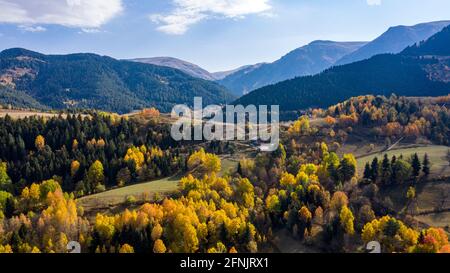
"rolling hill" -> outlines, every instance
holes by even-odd
[[[215,76],[199,66],[192,63],[175,58],[169,57],[155,57],[153,58],[142,58],[132,59],[131,61],[161,66],[168,67],[180,70],[193,77],[212,81],[217,79]]]
[[[446,26],[450,25],[450,21],[439,21],[437,22],[424,23],[411,26],[398,26],[389,28],[386,32],[376,39],[357,50],[345,56],[336,63],[336,65],[342,65],[368,59],[376,55],[388,53],[395,54],[399,53],[407,47],[427,39],[442,30]]]
[[[428,96],[447,95],[450,91],[450,56],[448,52],[450,33],[450,26],[420,45],[406,49],[401,54],[386,54],[374,56],[370,59],[342,66],[333,67],[317,75],[297,78],[259,89],[237,100],[234,104],[280,105],[280,111],[290,111],[315,107],[326,107],[352,97],[366,94],[383,95],[389,95],[393,93],[405,96]]]
[[[193,77],[211,81],[217,81],[221,80],[230,75],[242,71],[250,71],[258,67],[262,64],[248,65],[244,66],[228,71],[210,72],[206,70],[195,64],[186,61],[171,57],[154,57],[152,58],[141,58],[131,59],[131,61],[162,66],[168,67],[180,70]]]
[[[216,80],[222,80],[231,75],[237,73],[241,71],[248,71],[245,73],[247,73],[259,67],[265,63],[257,63],[259,64],[251,65],[246,65],[233,70],[216,72],[211,73]]]
[[[422,55],[426,56],[428,55],[443,56],[450,56],[450,27],[446,27],[440,32],[428,39],[423,41],[419,44],[410,46],[403,51],[403,55],[413,55],[418,56]]]
[[[272,63],[264,64],[248,69],[244,69],[230,75],[218,82],[226,87],[236,95],[242,95],[266,85],[275,83],[300,76],[313,75],[318,73],[332,66],[338,60],[344,56],[356,50],[365,45],[365,42],[344,42],[322,41],[315,41],[305,46],[297,49],[289,53],[277,61]]]
[[[231,101],[233,98],[224,87],[212,82],[192,77],[177,69],[128,61],[120,61],[109,57],[92,54],[46,55],[24,49],[16,48],[2,51],[0,55],[0,84],[6,91],[2,91],[4,95],[0,95],[0,103],[16,105],[18,101],[26,101],[26,104],[33,105],[41,104],[46,107],[55,109],[76,108],[91,108],[122,113],[128,112],[145,107],[156,107],[162,111],[170,111],[174,104],[192,104],[195,96],[202,96],[205,104],[221,104]],[[15,94],[21,98],[14,99]]]

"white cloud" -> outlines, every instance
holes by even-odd
[[[52,24],[61,25],[69,27],[96,28],[107,22],[122,11],[122,0],[30,0],[0,0],[0,23],[7,23],[20,24],[30,26],[38,24]]]
[[[101,32],[101,30],[97,28],[82,28],[81,31],[81,33],[88,33],[90,34],[97,33]]]
[[[223,18],[243,18],[247,15],[254,14],[268,14],[272,7],[270,5],[268,0],[172,0],[174,8],[169,14],[154,14],[150,15],[150,20],[160,25],[157,29],[168,34],[180,35],[185,33],[189,28],[191,26],[203,20],[216,17]]]
[[[383,0],[366,0],[368,5],[373,6],[377,6],[381,5],[381,1]]]
[[[24,31],[31,32],[45,32],[47,29],[41,26],[35,26],[23,25],[19,25],[19,28]]]

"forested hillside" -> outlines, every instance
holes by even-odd
[[[180,169],[184,162],[179,156],[175,149],[179,145],[170,138],[168,126],[158,125],[143,126],[135,121],[108,114],[96,113],[88,116],[74,115],[66,118],[62,116],[54,117],[49,119],[36,117],[21,119],[13,119],[8,116],[0,119],[0,161],[7,166],[10,180],[1,180],[0,189],[18,193],[35,182],[54,179],[60,183],[63,190],[73,192],[78,196],[103,191],[108,188],[140,181],[146,181],[156,178],[171,175]],[[101,170],[101,177],[92,174]]]
[[[423,23],[412,26],[397,26],[389,28],[387,31],[377,38],[359,49],[347,55],[337,62],[336,65],[343,65],[367,59],[379,54],[396,54],[401,52],[406,48],[429,38],[440,31],[447,26],[450,25],[450,21],[439,21],[435,22]]]
[[[424,41],[417,45],[413,45],[404,50],[403,53],[405,55],[414,55],[418,56],[425,55],[446,56],[450,56],[450,27],[447,27],[440,32],[429,39]]]
[[[248,69],[244,69],[232,74],[221,80],[219,82],[239,97],[261,87],[300,76],[313,75],[322,71],[332,66],[338,60],[344,56],[358,49],[366,44],[365,42],[344,42],[322,41],[315,41],[307,45],[292,51],[273,63],[265,63]]]
[[[4,100],[0,101],[5,104],[11,103],[15,106],[23,106],[24,94],[28,95],[26,99],[26,105],[37,105],[30,98],[47,107],[56,109],[75,108],[89,108],[124,113],[148,107],[156,107],[162,111],[168,112],[174,104],[184,103],[192,104],[195,96],[203,97],[204,102],[208,104],[222,104],[233,99],[226,89],[213,82],[194,78],[176,69],[127,61],[119,61],[112,58],[91,54],[51,55],[45,55],[23,49],[11,49],[0,52],[0,85],[16,91],[20,98]]]
[[[334,67],[316,76],[302,77],[265,87],[255,91],[237,100],[236,104],[280,105],[281,111],[304,109],[312,107],[326,107],[352,97],[366,94],[383,95],[388,96],[393,93],[406,96],[433,96],[446,95],[450,90],[450,84],[448,79],[450,60],[443,50],[438,50],[448,46],[447,40],[449,35],[447,28],[413,50],[419,54],[414,55],[408,53],[411,49],[397,55],[387,54],[376,56],[368,60],[342,66]],[[420,50],[424,50],[424,56],[420,55]],[[430,57],[437,54],[440,58]],[[431,49],[425,51],[425,47]]]
[[[448,132],[448,109],[435,100],[416,103],[405,98],[363,97],[350,100],[327,110],[316,110],[314,114],[326,116],[326,124],[312,123],[308,117],[302,117],[282,132],[278,150],[272,153],[241,153],[235,171],[221,172],[225,163],[218,156],[188,143],[178,146],[168,136],[169,128],[159,123],[156,109],[148,112],[151,118],[143,120],[138,116],[128,119],[110,115],[91,113],[90,117],[75,116],[51,118],[47,121],[37,118],[14,120],[8,117],[0,119],[1,140],[0,155],[0,253],[40,253],[67,252],[67,242],[74,240],[79,242],[83,253],[250,253],[272,251],[280,244],[279,234],[287,234],[283,243],[321,252],[364,252],[364,246],[371,241],[380,241],[383,253],[448,253],[450,249],[446,228],[419,225],[414,204],[418,204],[421,187],[437,183],[431,179],[430,168],[434,163],[427,155],[408,158],[401,155],[386,159],[378,166],[378,161],[366,167],[364,174],[358,172],[358,159],[353,155],[344,151],[347,141],[345,134],[356,134],[366,132],[359,126],[384,126],[385,119],[405,125],[418,126],[419,132],[425,138],[433,125],[441,127],[439,133]],[[125,195],[119,207],[103,203],[99,195],[93,195],[95,207],[83,207],[81,196],[101,192],[112,187],[119,187],[125,191],[130,184],[148,181],[161,176],[171,175],[179,171],[185,173],[174,193],[163,195],[142,192],[139,196]],[[396,200],[385,192],[398,187]],[[358,118],[351,130],[347,126],[354,116]],[[445,204],[433,213],[446,212]],[[439,142],[440,138],[433,137],[429,140]],[[408,121],[407,113],[415,113]]]

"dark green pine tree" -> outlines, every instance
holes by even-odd
[[[11,218],[14,214],[16,208],[15,208],[16,206],[13,198],[8,198],[6,201],[5,205],[4,214],[6,218]]]
[[[367,162],[365,166],[364,173],[364,179],[368,179],[367,180],[371,179],[372,175],[372,171],[369,163]]]
[[[430,163],[429,159],[428,154],[426,154],[424,155],[422,171],[423,172],[425,176],[429,176],[430,172]]]
[[[396,170],[395,166],[397,159],[398,158],[394,155],[392,158],[391,163],[391,173],[390,182],[392,183],[396,183]]]
[[[376,182],[378,180],[379,174],[379,162],[377,157],[375,157],[372,162],[371,167],[372,172],[371,173],[371,177],[374,182]]]
[[[394,155],[392,158],[391,162],[391,166],[394,166],[395,163],[397,159],[398,158]]]
[[[239,161],[238,166],[237,173],[242,176],[243,176],[241,163]]]
[[[390,161],[387,154],[386,153],[382,162],[381,176],[383,183],[387,183],[389,180],[391,176],[392,172],[392,168],[390,162]]]
[[[348,181],[355,175],[356,171],[356,169],[354,165],[350,163],[348,159],[347,160],[346,158],[342,160],[338,169],[339,174],[339,178],[343,181]]]
[[[413,173],[411,174],[415,177],[418,177],[420,175],[421,167],[421,163],[419,158],[417,154],[417,153],[413,155],[412,162]]]

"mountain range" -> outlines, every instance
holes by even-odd
[[[450,21],[438,21],[436,22],[423,23],[412,26],[397,26],[389,28],[388,30],[376,39],[357,50],[345,56],[340,60],[336,62],[336,65],[340,65],[347,64],[367,59],[379,54],[389,53],[396,54],[401,52],[407,47],[427,39],[440,31],[446,26],[450,25]]]
[[[213,72],[212,74],[214,78],[218,81],[222,80],[229,76],[233,74],[242,72],[243,73],[247,73],[251,71],[260,67],[260,66],[266,64],[264,63],[256,63],[258,64],[250,65],[245,65],[235,69],[226,71],[218,72]],[[238,94],[236,95],[240,96],[243,94]]]
[[[288,79],[294,78],[298,76],[313,75],[318,73],[332,66],[337,61],[346,55],[358,49],[366,44],[365,42],[344,42],[322,41],[315,41],[305,46],[292,51],[273,63],[261,64],[259,66],[253,67],[250,71],[246,69],[236,72],[226,77],[218,82],[229,89],[235,95],[240,96],[261,87]]]
[[[232,74],[237,73],[240,71],[248,71],[252,69],[260,66],[262,64],[250,65],[246,65],[229,71],[211,72],[208,71],[195,64],[179,59],[171,57],[154,57],[150,58],[141,58],[131,59],[130,61],[168,67],[180,70],[193,77],[211,81],[219,81]]]
[[[386,53],[399,53],[405,48],[428,38],[440,31],[445,27],[449,25],[450,21],[439,21],[435,22],[424,23],[413,26],[401,26],[391,27],[379,37],[372,41],[367,43],[361,42],[345,42],[315,41],[306,46],[297,49],[289,53],[276,62],[263,65],[249,73],[243,70],[234,73],[219,81],[223,85],[236,95],[240,96],[261,87],[297,77],[317,74],[333,66],[346,64],[370,58],[376,55]]]
[[[315,107],[326,107],[352,97],[366,94],[383,95],[389,95],[393,93],[404,96],[433,96],[446,95],[450,93],[450,25],[427,40],[417,45],[411,46],[397,54],[385,54],[377,55],[369,59],[345,65],[333,67],[317,75],[297,78],[261,88],[237,100],[234,104],[280,105],[280,111],[290,111]]]
[[[449,92],[449,57],[448,27],[450,20],[419,24],[411,27],[403,26],[393,27],[372,42],[348,42],[316,41],[292,51],[273,63],[262,63],[240,67],[234,70],[212,73],[194,64],[171,57],[144,58],[129,60],[117,60],[109,57],[90,54],[47,55],[19,48],[8,49],[0,52],[0,103],[20,107],[45,109],[92,108],[123,113],[146,107],[156,107],[164,112],[170,111],[174,104],[192,104],[194,96],[202,96],[205,104],[223,104],[243,95],[236,103],[249,104],[279,104],[285,112],[313,107],[325,107],[353,96],[372,93],[376,94],[425,95],[440,95]]]
[[[204,69],[199,66],[192,63],[175,58],[171,57],[155,57],[151,58],[142,58],[132,59],[131,61],[167,67],[174,68],[180,70],[193,77],[199,78],[201,79],[213,81],[217,79],[213,74]]]
[[[128,61],[120,61],[109,57],[92,54],[46,55],[23,49],[15,48],[2,51],[0,55],[0,102],[9,103],[16,106],[27,107],[34,107],[38,105],[56,109],[73,108],[91,108],[122,113],[128,112],[146,107],[156,107],[162,111],[169,112],[174,104],[186,104],[191,105],[195,96],[202,96],[205,104],[222,104],[231,101],[234,97],[223,87],[213,82],[195,78],[177,69]]]

